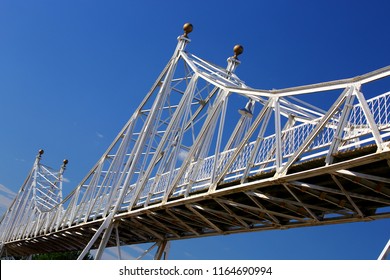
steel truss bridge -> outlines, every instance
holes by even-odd
[[[100,259],[105,248],[117,245],[120,258],[120,246],[153,242],[158,248],[155,258],[165,258],[169,241],[174,240],[226,234],[374,220],[390,218],[390,91],[383,90],[385,80],[389,88],[390,66],[353,78],[285,89],[263,90],[250,88],[234,72],[240,63],[238,56],[244,49],[237,45],[225,68],[215,65],[185,50],[190,40],[187,35],[192,31],[192,25],[186,24],[173,55],[137,109],[99,160],[76,188],[64,198],[62,192],[62,180],[67,160],[57,172],[41,163],[43,150],[38,155],[29,174],[12,204],[1,220],[0,229],[1,254],[9,256],[26,256],[39,253],[80,250],[80,260],[90,249],[97,249],[96,258]],[[318,106],[308,100],[322,100]]]

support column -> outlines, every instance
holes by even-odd
[[[169,241],[165,240],[158,242],[158,246],[159,246],[154,258],[154,260],[165,260],[168,258],[168,254],[170,249],[170,245]]]

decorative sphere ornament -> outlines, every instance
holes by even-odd
[[[185,23],[183,27],[184,32],[184,36],[187,37],[189,33],[191,33],[193,30],[193,25],[190,23]]]
[[[235,45],[233,49],[234,53],[234,58],[237,58],[238,56],[238,55],[242,54],[244,49],[242,45]]]

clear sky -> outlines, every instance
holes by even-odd
[[[225,66],[235,44],[242,44],[245,48],[236,74],[251,87],[264,89],[283,88],[357,76],[390,64],[390,2],[377,0],[277,1],[211,1],[150,1],[105,1],[69,0],[65,1],[39,0],[32,1],[2,0],[0,6],[0,203],[7,201],[9,192],[16,192],[24,180],[39,149],[45,149],[44,164],[59,168],[64,157],[69,159],[65,188],[67,194],[84,177],[108,146],[139,104],[173,53],[184,22],[191,22],[195,27],[187,51],[221,66]],[[382,221],[254,233],[172,242],[171,259],[376,259],[390,237],[390,219]]]

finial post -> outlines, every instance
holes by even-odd
[[[242,45],[235,45],[233,49],[234,53],[234,56],[232,56],[236,59],[238,59],[238,56],[243,53],[244,48],[243,47]]]
[[[241,63],[238,58],[239,55],[242,54],[244,49],[242,45],[235,45],[233,49],[234,54],[233,56],[228,58],[227,60],[228,64],[227,69],[228,75],[229,75],[234,72],[237,66]]]
[[[177,38],[178,40],[178,44],[175,53],[176,57],[180,51],[184,50],[185,46],[191,41],[188,37],[188,34],[192,32],[193,30],[193,25],[190,23],[185,23],[183,27],[183,29],[184,33]]]
[[[62,174],[64,170],[65,170],[68,163],[69,162],[68,159],[64,159],[63,162],[62,166],[61,167],[61,172]]]
[[[44,153],[44,151],[45,150],[41,149],[38,151],[38,155],[37,155],[40,159],[41,157]]]
[[[38,164],[39,163],[41,159],[43,154],[44,154],[44,150],[42,149],[41,148],[38,152],[38,154],[37,154],[35,163]]]
[[[68,163],[68,159],[64,159],[63,162],[62,166],[61,166],[59,174],[60,176],[60,181],[62,181],[62,177],[64,172],[66,169],[66,167]]]
[[[185,23],[183,27],[184,32],[183,36],[187,38],[188,38],[188,34],[192,32],[193,30],[193,25],[190,23]]]
[[[34,174],[35,178],[37,176],[36,171],[37,173],[37,168],[39,164],[43,154],[44,154],[44,150],[42,149],[39,150],[34,163],[35,172],[35,176]]]

